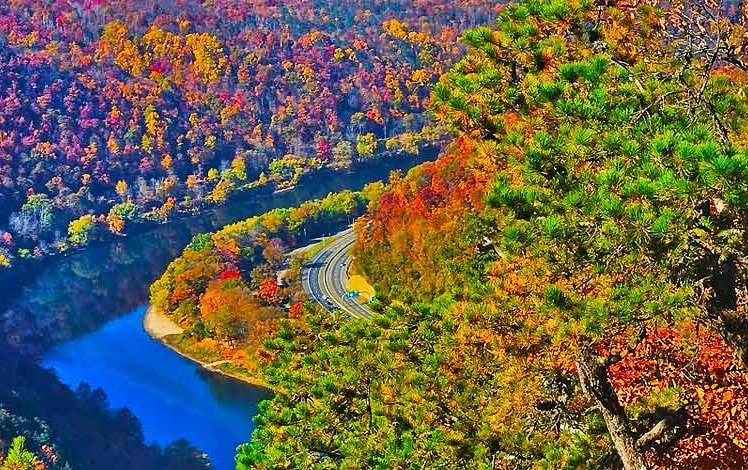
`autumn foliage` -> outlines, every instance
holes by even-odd
[[[748,219],[747,34],[738,5],[704,2],[524,0],[501,9],[494,25],[472,29],[462,36],[469,52],[433,87],[433,111],[438,120],[459,135],[437,160],[395,177],[356,225],[358,266],[376,285],[383,306],[370,322],[317,314],[283,322],[270,346],[275,358],[266,371],[269,382],[283,391],[262,409],[252,442],[238,449],[241,468],[289,468],[331,462],[338,466],[401,467],[424,461],[436,468],[700,468],[744,468],[748,462],[746,365],[748,361],[746,227]]]
[[[0,267],[8,267],[16,257],[38,257],[68,249],[67,224],[85,215],[109,216],[100,226],[118,234],[142,220],[164,220],[178,211],[198,210],[206,204],[223,202],[233,191],[272,182],[279,187],[292,186],[301,173],[326,165],[343,169],[386,151],[416,153],[441,133],[430,128],[426,111],[430,86],[459,55],[458,34],[489,19],[493,2],[399,1],[365,5],[348,1],[276,2],[179,0],[160,3],[149,0],[71,1],[13,0],[0,6],[0,234],[11,233],[14,243],[0,242]],[[137,209],[126,216],[109,213],[115,205],[130,202]]]
[[[319,200],[306,202],[298,207],[279,209],[224,227],[219,232],[197,235],[180,256],[171,263],[165,272],[151,287],[151,302],[153,306],[168,315],[186,329],[179,346],[198,356],[230,360],[251,377],[258,378],[258,359],[263,357],[262,341],[277,331],[279,318],[287,316],[298,317],[303,310],[302,295],[297,280],[282,286],[278,273],[288,267],[293,273],[290,277],[298,276],[300,266],[286,266],[288,251],[304,241],[346,223],[348,219],[360,214],[366,206],[366,198],[360,193],[340,192]]]

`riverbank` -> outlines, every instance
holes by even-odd
[[[235,373],[221,369],[217,367],[232,363],[228,360],[206,361],[199,358],[174,344],[171,343],[167,340],[180,335],[185,331],[167,316],[154,307],[149,306],[146,311],[143,320],[143,328],[149,336],[158,341],[181,356],[199,365],[208,372],[214,373],[248,384],[269,389],[270,388],[266,382],[259,378]]]
[[[144,317],[143,326],[146,332],[152,337],[160,340],[167,336],[182,334],[185,329],[182,328],[165,315],[153,307],[149,306]]]
[[[204,203],[199,206],[184,208],[177,207],[175,215],[165,220],[146,219],[129,222],[124,233],[116,234],[106,230],[98,230],[89,242],[82,246],[68,246],[65,250],[47,253],[38,258],[34,257],[26,258],[14,257],[11,268],[0,266],[0,284],[10,290],[19,288],[33,281],[43,260],[68,257],[85,252],[93,248],[113,244],[155,230],[190,220],[191,218],[204,216],[212,211],[222,211],[228,205],[249,201],[256,197],[272,196],[292,200],[297,204],[307,198],[293,198],[294,194],[304,190],[304,186],[310,183],[318,184],[344,173],[331,167],[323,167],[314,170],[304,172],[294,186],[277,190],[277,186],[272,182],[261,184],[248,184],[230,191],[225,201],[218,203]],[[445,141],[436,141],[422,145],[416,154],[401,151],[384,151],[372,160],[354,162],[346,174],[366,173],[371,166],[384,166],[388,163],[396,162],[393,166],[397,167],[400,162],[410,162],[406,169],[437,157]],[[0,298],[0,307],[5,307],[11,296]],[[329,189],[332,193],[340,189]],[[387,179],[385,173],[380,179]]]

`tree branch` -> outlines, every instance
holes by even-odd
[[[674,414],[669,416],[668,416],[660,421],[646,433],[639,437],[636,443],[636,446],[639,451],[645,451],[651,447],[667,433],[676,427],[684,423],[685,420],[681,414]]]

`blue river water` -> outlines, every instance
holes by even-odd
[[[140,419],[146,441],[166,445],[180,438],[184,438],[209,455],[215,468],[221,470],[232,468],[235,446],[249,440],[253,426],[252,419],[259,401],[270,396],[266,390],[242,384],[211,374],[148,336],[141,326],[145,308],[139,308],[106,324],[99,330],[55,346],[43,356],[42,365],[55,369],[62,382],[74,387],[83,381],[105,390],[113,408],[127,407]]]

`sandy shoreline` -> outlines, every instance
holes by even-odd
[[[183,351],[168,343],[165,339],[167,336],[176,335],[183,333],[184,329],[178,325],[165,315],[153,307],[149,305],[143,320],[143,328],[151,337],[159,341],[164,345],[183,357],[198,364],[206,370],[250,385],[269,388],[262,380],[238,375],[219,369],[215,366],[227,363],[230,361],[219,361],[212,363],[207,363],[191,356]]]
[[[143,324],[145,331],[152,337],[156,339],[161,339],[167,336],[183,333],[184,329],[179,326],[165,315],[153,307],[149,306],[144,317]]]

